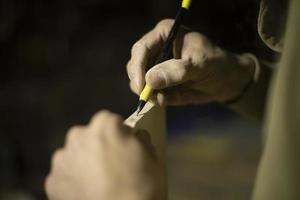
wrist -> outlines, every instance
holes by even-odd
[[[248,53],[244,53],[246,54],[236,55],[236,59],[240,69],[239,72],[240,76],[242,77],[241,79],[241,83],[242,87],[239,89],[241,89],[238,95],[231,99],[224,102],[226,104],[232,104],[239,101],[244,95],[252,84],[257,81],[259,73],[259,69],[260,69],[259,63],[257,59],[254,55]]]

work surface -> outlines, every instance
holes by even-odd
[[[140,114],[133,113],[124,123],[137,129],[142,128],[148,130],[152,136],[152,141],[161,159],[165,161],[165,148],[167,148],[166,160],[168,171],[169,193],[169,199],[174,200],[181,200],[185,199],[192,200],[196,199],[223,200],[232,200],[236,199],[240,200],[249,199],[251,195],[259,154],[259,135],[249,122],[244,121],[239,118],[233,119],[231,128],[230,124],[226,123],[225,127],[215,126],[208,129],[202,124],[214,124],[213,120],[202,119],[189,130],[184,130],[182,135],[169,139],[166,145],[165,140],[165,113],[164,109],[154,107],[152,104],[147,104]],[[242,132],[241,130],[250,130],[247,135],[246,131]],[[182,119],[178,124],[185,123]],[[251,134],[252,130],[254,134]]]
[[[169,199],[174,200],[197,200],[201,199],[218,200],[241,200],[250,199],[255,176],[258,159],[259,155],[259,151],[255,140],[243,141],[239,138],[224,136],[211,136],[200,134],[186,137],[179,140],[170,141],[167,146],[167,155],[169,187]]]

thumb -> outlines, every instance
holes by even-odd
[[[192,73],[192,69],[193,69],[191,64],[188,60],[176,59],[173,59],[166,61],[155,66],[148,71],[146,75],[146,83],[152,87],[154,89],[162,89],[181,84],[189,80],[191,80]]]

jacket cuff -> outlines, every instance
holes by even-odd
[[[261,119],[263,118],[265,107],[265,103],[268,91],[270,78],[272,72],[271,67],[267,66],[264,62],[258,60],[256,56],[250,53],[246,53],[241,56],[246,56],[250,58],[255,64],[255,71],[253,75],[252,79],[249,83],[245,88],[241,95],[235,100],[225,104],[229,108],[235,111],[250,117]]]

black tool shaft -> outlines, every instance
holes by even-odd
[[[156,65],[165,61],[169,59],[171,54],[172,46],[173,48],[173,43],[176,37],[183,20],[184,16],[186,15],[187,11],[186,9],[182,7],[177,14],[173,25],[163,46],[158,58],[157,59],[155,63],[155,65]],[[137,115],[142,110],[146,103],[145,101],[141,100],[140,99],[137,109]]]

